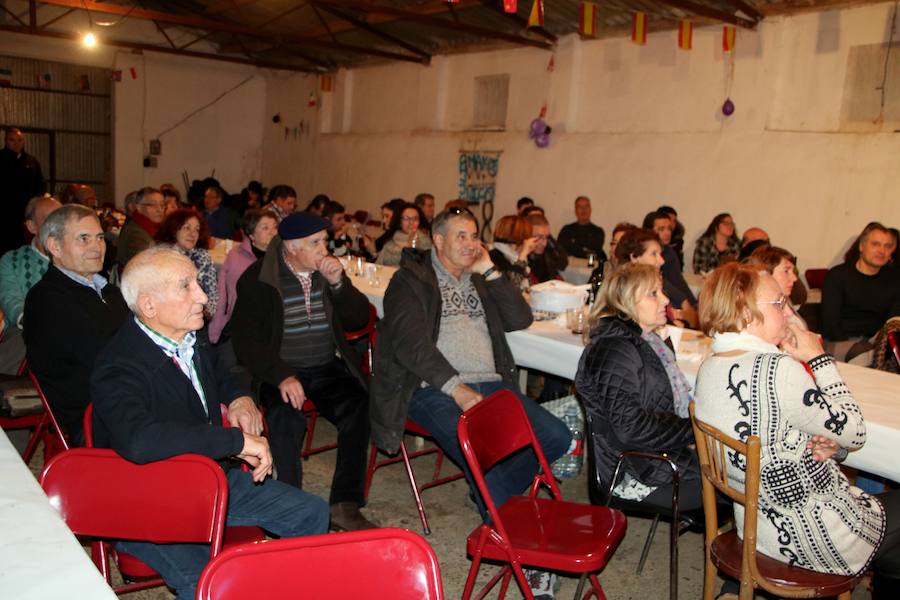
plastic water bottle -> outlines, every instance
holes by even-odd
[[[562,418],[563,421],[572,433],[572,440],[569,448],[565,454],[553,464],[554,475],[560,478],[570,478],[578,476],[581,472],[584,458],[582,419],[578,405],[572,402],[566,408]]]

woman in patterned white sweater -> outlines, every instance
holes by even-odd
[[[849,485],[835,459],[865,444],[866,428],[859,408],[841,377],[832,358],[824,353],[816,335],[789,325],[790,306],[775,278],[750,266],[730,264],[718,268],[707,281],[701,299],[700,317],[703,330],[713,337],[714,354],[704,362],[698,375],[695,397],[696,417],[743,441],[750,435],[760,436],[761,450],[758,551],[777,560],[819,572],[846,575],[861,573],[872,563],[882,585],[896,582],[896,546],[900,516],[894,511],[899,499],[893,492],[879,499]],[[745,477],[744,466],[736,461],[728,465],[728,478],[741,488]],[[738,528],[743,526],[743,508],[734,506]]]

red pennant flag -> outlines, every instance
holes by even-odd
[[[579,33],[583,36],[594,37],[596,36],[598,20],[598,6],[594,2],[580,2],[579,21]]]
[[[122,80],[122,71],[120,70],[112,70],[110,73],[110,78],[112,81],[119,82]]]
[[[132,80],[133,79],[137,79],[137,72],[135,68],[133,67],[132,67],[129,69]]]
[[[679,24],[678,39],[678,47],[683,50],[692,50],[692,32],[693,26],[691,21],[687,19],[682,19]]]
[[[517,13],[517,0],[503,0],[504,11],[507,13]]]
[[[640,11],[634,13],[633,19],[632,36],[632,41],[637,44],[642,45],[646,44],[647,32],[647,14]]]
[[[333,88],[333,76],[326,74],[321,76],[320,81],[320,88],[322,92],[332,92]]]
[[[527,27],[542,27],[544,24],[544,15],[543,0],[534,0],[534,2],[527,23]]]
[[[722,44],[724,52],[730,52],[734,50],[736,39],[736,28],[732,26],[727,26],[727,25],[723,27],[723,33]]]

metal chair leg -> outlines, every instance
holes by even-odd
[[[588,575],[585,571],[581,576],[579,580],[578,586],[575,593],[574,600],[581,600],[584,586]]]
[[[655,532],[660,518],[658,512],[652,521],[649,532],[644,544],[637,569],[636,574],[640,575],[644,567]]]

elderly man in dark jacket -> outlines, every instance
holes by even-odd
[[[306,422],[301,409],[308,396],[319,412],[338,428],[337,459],[330,497],[332,524],[335,529],[352,530],[374,527],[358,510],[364,502],[364,484],[369,434],[367,385],[360,369],[362,361],[344,337],[344,332],[362,329],[368,323],[369,307],[367,299],[344,274],[341,263],[328,253],[326,245],[328,221],[310,213],[293,213],[280,222],[277,235],[270,243],[265,256],[247,269],[237,283],[237,299],[230,325],[234,350],[239,362],[246,367],[261,386],[260,398],[265,407],[275,464],[279,480],[299,487],[302,482],[300,453]]]
[[[141,464],[164,459],[183,453],[197,453],[222,462],[227,472],[228,488],[227,525],[261,527],[279,537],[319,534],[327,531],[327,510],[323,501],[294,487],[266,479],[272,468],[272,459],[267,440],[261,436],[263,419],[246,389],[218,364],[205,336],[195,334],[203,325],[203,307],[208,299],[197,283],[197,272],[191,260],[170,248],[158,247],[141,252],[130,261],[122,276],[123,297],[135,315],[127,320],[102,353],[90,384],[95,407],[94,418],[95,445],[112,448],[126,459]],[[148,542],[118,541],[118,549],[133,554],[158,571],[181,599],[193,599],[199,576],[209,557],[209,548],[199,544],[155,544]],[[252,466],[253,472],[243,472],[224,461],[238,457]],[[226,409],[231,428],[222,427],[222,408]],[[160,490],[175,494],[179,490]]]
[[[379,325],[379,342],[376,348],[371,411],[375,444],[390,453],[398,449],[407,415],[428,430],[444,451],[464,469],[474,491],[474,486],[457,441],[457,421],[462,412],[497,390],[509,388],[518,394],[549,462],[563,455],[570,442],[570,433],[563,423],[528,398],[520,394],[515,381],[515,363],[505,339],[505,332],[528,327],[532,321],[531,311],[518,289],[498,272],[478,240],[475,218],[467,211],[443,211],[433,221],[434,249],[428,252],[406,249],[401,267],[393,277],[385,294],[385,318]],[[533,455],[524,452],[489,471],[487,481],[497,506],[528,487],[538,469]],[[475,494],[483,516],[484,508],[480,498]]]

